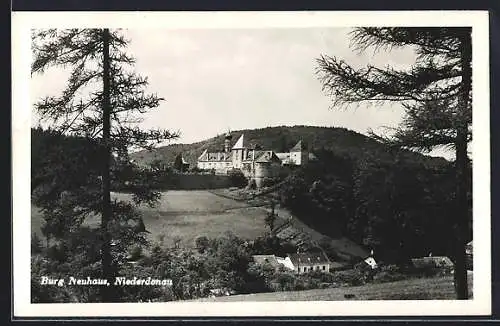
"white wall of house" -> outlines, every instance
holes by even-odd
[[[304,264],[297,266],[295,266],[295,270],[298,274],[302,274],[314,271],[330,272],[330,264],[326,263],[324,264]]]

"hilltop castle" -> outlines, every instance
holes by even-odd
[[[307,149],[300,140],[289,152],[277,153],[272,150],[263,150],[255,146],[249,146],[246,142],[243,133],[231,148],[232,136],[228,133],[225,137],[224,144],[224,151],[216,152],[210,152],[206,149],[198,158],[197,167],[202,170],[214,170],[218,174],[225,174],[234,169],[241,170],[246,177],[255,180],[258,188],[262,185],[262,181],[266,178],[271,178],[279,176],[285,166],[302,165],[307,164],[310,160],[314,160],[315,156],[307,150]]]

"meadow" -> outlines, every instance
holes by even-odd
[[[252,239],[262,235],[267,231],[264,220],[266,209],[259,207],[252,207],[245,203],[218,196],[204,190],[192,190],[188,191],[176,190],[163,193],[159,202],[154,208],[143,204],[139,208],[142,214],[144,223],[149,234],[150,241],[163,242],[165,247],[173,247],[173,240],[178,238],[182,247],[192,247],[197,236],[206,236],[210,238],[219,237],[229,231],[242,238]],[[31,213],[32,231],[41,235],[40,228],[43,224],[43,220],[39,211],[36,207],[32,206]],[[122,193],[113,193],[112,198],[124,200],[131,200],[131,195]],[[87,225],[98,225],[100,220],[96,217],[86,220]]]
[[[441,276],[443,277],[421,278],[417,278],[385,283],[374,283],[361,286],[344,287],[321,289],[298,291],[261,293],[198,299],[197,301],[214,302],[261,301],[343,301],[349,298],[349,300],[451,300],[455,299],[455,295],[452,276]],[[472,299],[472,273],[469,273],[469,291]]]

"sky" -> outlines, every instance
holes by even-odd
[[[323,54],[342,58],[355,67],[371,64],[383,67],[389,65],[396,68],[406,68],[414,62],[415,56],[411,49],[394,50],[390,52],[356,52],[350,45],[349,28],[276,28],[254,29],[144,29],[128,30],[124,32],[130,40],[129,53],[136,58],[136,71],[149,79],[148,91],[166,99],[159,107],[144,115],[143,128],[161,128],[180,132],[181,136],[177,142],[190,143],[203,140],[231,130],[249,129],[285,125],[306,125],[343,127],[365,134],[371,129],[377,132],[383,132],[385,127],[395,127],[402,120],[402,110],[398,103],[370,107],[362,106],[346,110],[331,107],[329,98],[322,92],[321,85],[315,73],[317,58]],[[47,95],[57,95],[66,83],[66,72],[53,69],[43,75],[35,76],[31,83],[31,102]],[[439,150],[435,155],[444,155]]]

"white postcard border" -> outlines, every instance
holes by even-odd
[[[221,316],[342,316],[477,315],[487,315],[491,313],[490,165],[489,98],[489,52],[488,13],[484,11],[454,11],[324,12],[303,11],[299,12],[12,12],[12,111],[13,143],[12,147],[13,185],[13,276],[14,317],[35,317],[110,316],[120,317],[133,316],[145,317],[152,316],[200,317]],[[106,27],[115,28],[284,28],[329,27],[351,27],[355,26],[473,26],[473,183],[474,299],[465,301],[444,300],[396,301],[235,302],[216,302],[123,303],[117,304],[100,303],[30,304],[30,170],[31,166],[30,151],[31,108],[29,100],[31,51],[30,46],[30,28]]]

